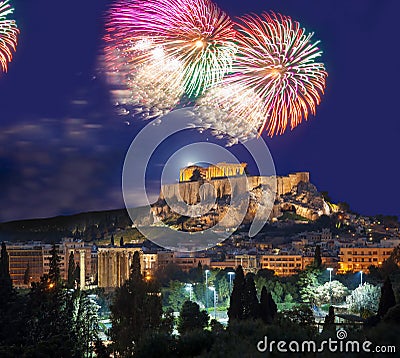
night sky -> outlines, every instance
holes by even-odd
[[[123,207],[121,187],[121,174],[124,157],[133,138],[146,122],[118,115],[99,67],[105,10],[110,1],[100,0],[79,0],[61,1],[39,0],[13,0],[15,18],[21,31],[18,48],[7,74],[0,74],[0,221],[50,216]],[[363,214],[389,214],[400,215],[400,200],[398,160],[398,141],[400,130],[398,105],[400,90],[398,19],[400,4],[399,0],[249,0],[245,1],[217,0],[217,4],[230,15],[234,16],[271,10],[290,16],[308,30],[315,32],[314,39],[319,39],[324,53],[322,59],[329,73],[326,92],[315,116],[292,131],[266,140],[275,162],[277,173],[282,175],[296,171],[310,171],[312,182],[321,190],[328,191],[334,201],[347,201],[352,209]],[[164,158],[161,154],[149,170],[148,179],[157,184]],[[199,134],[194,133],[185,140],[205,140]],[[172,154],[183,143],[169,144]]]

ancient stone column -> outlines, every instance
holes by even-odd
[[[80,289],[83,290],[85,289],[85,251],[83,250],[79,250],[80,254]]]

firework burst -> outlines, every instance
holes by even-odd
[[[121,1],[111,8],[107,28],[106,40],[109,45],[106,49],[108,60],[112,61],[117,49],[119,59],[134,66],[146,66],[149,62],[154,62],[153,51],[162,51],[167,61],[174,62],[178,61],[181,65],[180,72],[185,94],[189,97],[196,97],[201,94],[207,89],[218,84],[231,69],[236,47],[234,43],[235,34],[234,25],[227,15],[209,0],[152,0],[148,1],[136,0],[134,1]],[[144,45],[148,47],[144,50],[140,47]]]
[[[261,17],[254,15],[243,16],[237,25],[239,33],[237,37],[238,51],[231,75],[227,77],[221,87],[230,90],[231,95],[223,96],[207,93],[199,102],[220,110],[222,104],[226,102],[223,112],[227,122],[236,117],[246,126],[257,126],[259,134],[265,129],[270,136],[283,133],[289,122],[292,129],[302,122],[302,118],[307,119],[309,113],[315,114],[316,106],[320,103],[321,95],[324,91],[327,74],[322,63],[314,62],[322,53],[317,46],[318,42],[311,43],[312,33],[308,34],[300,26],[298,22],[294,22],[287,16],[263,13]],[[263,101],[262,110],[258,105],[255,112],[253,104],[248,106],[239,99],[245,96],[249,88],[253,89],[255,96]],[[247,103],[252,104],[248,99]]]
[[[17,39],[19,32],[15,21],[6,19],[8,15],[12,14],[14,9],[9,5],[9,0],[0,1],[0,67],[2,71],[6,72],[8,67],[8,63],[12,60],[12,54],[16,49],[17,43]]]

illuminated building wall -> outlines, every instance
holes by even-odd
[[[394,249],[393,247],[374,247],[365,246],[361,247],[348,247],[340,249],[339,260],[339,273],[356,272],[361,270],[366,273],[369,273],[368,266],[381,266],[384,261],[389,258],[391,254]]]
[[[39,282],[40,278],[43,274],[43,259],[42,246],[32,245],[7,245],[7,251],[9,255],[9,265],[10,275],[14,286],[18,287],[25,286],[30,286],[30,282]],[[24,280],[25,272],[29,265],[29,279],[27,284],[24,284]]]

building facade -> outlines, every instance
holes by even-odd
[[[31,282],[39,282],[40,278],[43,274],[43,269],[44,267],[42,246],[38,243],[33,243],[31,244],[7,245],[7,250],[9,257],[9,269],[11,278],[14,286],[18,287],[29,286]]]
[[[378,267],[382,265],[383,262],[389,258],[391,254],[395,247],[378,247],[364,246],[362,247],[344,247],[340,248],[339,259],[339,273],[353,272],[362,271],[368,274],[370,266],[374,266]]]

